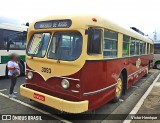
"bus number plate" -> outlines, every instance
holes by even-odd
[[[35,93],[33,95],[34,98],[42,101],[45,101],[45,96]]]
[[[42,67],[42,72],[49,73],[51,73],[51,68]]]

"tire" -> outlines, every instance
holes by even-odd
[[[114,103],[119,102],[120,97],[121,98],[123,90],[123,81],[124,83],[123,78],[122,74],[121,74],[118,79],[117,82],[116,90],[114,99],[113,100]]]

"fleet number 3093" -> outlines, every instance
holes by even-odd
[[[42,70],[40,71],[47,73],[51,73],[51,68],[42,67]]]

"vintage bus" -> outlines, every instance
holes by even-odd
[[[160,42],[154,42],[154,66],[156,69],[160,69]]]
[[[0,76],[7,76],[8,72],[7,67],[7,63],[9,59],[9,55],[12,53],[15,53],[19,55],[19,63],[21,74],[24,74],[25,72],[25,56],[26,40],[27,34],[26,36],[27,26],[10,24],[6,23],[2,23],[1,25],[0,23]]]
[[[149,67],[152,67],[153,57],[153,44],[151,40],[132,30],[123,28],[107,20],[97,16],[82,16],[57,16],[41,19],[36,21],[31,24],[28,30],[26,55],[26,83],[20,86],[20,91],[21,95],[30,99],[62,111],[72,113],[81,113],[89,110],[93,110],[112,100],[115,102],[119,101],[122,94],[138,80],[148,74]]]

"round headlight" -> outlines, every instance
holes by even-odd
[[[28,72],[27,77],[28,75],[28,79],[32,79],[33,77],[33,73],[32,72]]]
[[[64,89],[68,89],[70,86],[70,84],[68,80],[64,79],[61,81],[61,85]]]

